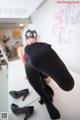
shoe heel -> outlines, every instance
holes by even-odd
[[[29,110],[26,114],[25,112],[25,116],[24,120],[26,120],[33,114],[34,110],[34,106],[30,106],[29,109]]]
[[[28,94],[29,94],[29,90],[27,89],[25,92],[22,100],[24,101]]]

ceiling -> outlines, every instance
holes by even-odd
[[[1,0],[0,3],[0,27],[2,24],[3,26],[5,22],[5,24],[11,23],[9,24],[16,23],[25,22],[31,20],[29,19],[32,14],[36,9],[37,11],[37,7],[38,9],[40,5],[41,6],[44,2],[45,1],[47,0],[8,0],[4,1],[6,0]]]

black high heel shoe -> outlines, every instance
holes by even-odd
[[[9,93],[12,97],[16,99],[22,97],[23,95],[23,100],[22,98],[23,102],[29,93],[29,90],[27,89],[22,89],[24,90],[16,91],[10,91]]]
[[[45,83],[44,82],[45,86],[44,84],[44,89],[46,93],[49,98],[49,99],[52,103],[53,100],[54,92],[50,86]],[[40,104],[44,104],[44,100],[41,98],[39,101]]]
[[[11,104],[10,109],[11,107],[12,112],[16,115],[25,114],[25,116],[24,120],[28,120],[26,119],[28,118],[32,115],[34,110],[34,106],[22,107],[24,108],[22,108],[15,104]]]

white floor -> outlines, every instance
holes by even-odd
[[[0,112],[8,112],[8,78],[7,67],[6,66],[2,66],[6,69],[1,68],[3,69],[0,69]]]
[[[34,106],[34,114],[28,119],[31,120],[50,120],[50,118],[45,106],[46,105],[40,105],[38,101],[39,101],[39,97],[38,95],[30,85],[28,82],[28,80],[26,78],[24,67],[21,62],[20,60],[15,60],[17,61],[13,61],[9,63],[8,70],[8,92],[12,90],[20,90],[26,88],[28,88],[30,92],[30,93],[27,97],[23,103],[22,98],[16,100],[11,97],[9,94],[8,98],[9,96],[9,120],[23,120],[24,116],[25,115],[15,116],[10,109],[11,102],[12,103],[14,103],[20,106],[20,107],[32,105]],[[77,73],[70,71],[74,78],[75,82],[75,86],[73,90],[69,92],[66,92],[62,90],[58,87],[54,81],[52,81],[51,80],[50,85],[54,90],[55,96],[54,94],[54,99],[53,103],[57,108],[60,112],[61,116],[60,120],[80,120],[80,75]]]

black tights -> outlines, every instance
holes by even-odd
[[[47,109],[49,113],[51,119],[56,119],[60,118],[60,116],[59,112],[52,103],[51,104],[50,98],[46,93],[46,91],[44,89],[44,83],[42,79],[41,78],[40,72],[38,72],[38,71],[33,68],[35,67],[30,66],[32,65],[26,64],[25,69],[27,76],[29,82],[35,90],[40,96],[44,101]],[[61,75],[62,79],[61,80],[60,75],[59,77],[57,73],[55,78],[52,73],[51,75],[52,77],[56,79],[55,80],[60,87],[64,90],[68,91],[72,89],[74,85],[74,82],[72,77],[66,68],[62,68],[64,69],[64,72],[62,76]]]
[[[30,60],[30,65],[28,64],[26,64],[25,68],[27,76],[28,79],[30,83],[36,91],[44,100],[49,113],[50,113],[51,118],[54,118],[54,113],[51,111],[55,111],[54,110],[50,101],[49,98],[46,93],[44,89],[43,88],[44,86],[40,76],[40,73],[47,75],[53,78],[57,84],[58,84],[60,88],[66,91],[68,91],[72,90],[74,86],[74,82],[73,78],[69,72],[65,65],[62,61],[58,56],[54,50],[53,51],[51,47],[49,47],[43,46],[41,49],[42,44],[41,43],[41,47],[39,43],[39,46],[37,46],[38,52],[38,54],[33,44],[33,46],[32,46],[28,50],[29,45],[28,47],[27,46],[25,51],[28,55],[28,59]],[[55,114],[57,114],[56,111]],[[40,49],[38,48],[40,47]]]
[[[28,80],[29,80],[29,82],[35,90],[45,102],[46,107],[50,115],[51,119],[56,119],[60,118],[60,115],[58,111],[55,107],[50,101],[50,99],[48,95],[47,95],[45,90],[44,89],[44,85],[39,72],[36,70],[30,65],[26,64],[25,68]],[[69,76],[68,74],[68,81],[65,77],[65,83],[63,79],[62,80],[57,77],[59,81],[57,83],[60,85],[58,86],[62,86],[60,87],[64,89],[62,90],[67,90],[68,91],[72,89],[74,84],[72,83],[74,83],[72,78],[70,74],[68,72]],[[63,76],[64,78],[64,75]]]
[[[27,79],[28,77],[29,82],[35,90],[41,97],[44,101],[46,106],[52,120],[53,119],[60,118],[60,115],[58,111],[55,107],[50,101],[50,99],[48,95],[46,93],[44,89],[44,85],[39,72],[35,70],[32,66],[28,65],[26,65],[25,68],[27,75]]]
[[[43,92],[44,85],[42,80],[41,77],[40,73],[34,69],[31,65],[26,64],[25,69],[28,80],[32,86],[41,97],[45,96],[44,95],[44,90]]]
[[[25,53],[27,54],[28,58],[28,60],[30,64],[34,69],[37,73],[37,71],[44,74],[49,76],[52,77],[59,86],[62,89],[66,91],[68,91],[72,90],[72,89],[74,86],[74,81],[71,75],[63,62],[57,54],[51,47],[49,44],[43,43],[34,43],[36,44],[29,45],[25,47]]]
[[[59,86],[60,88],[66,91],[69,91],[73,89],[74,85],[74,80],[67,68],[63,62],[58,56],[55,52],[56,51],[53,51],[50,47],[50,50],[48,49],[50,52],[48,54],[41,58],[41,61],[37,61],[37,59],[35,62],[33,57],[33,63],[31,65],[35,70],[40,72],[51,77],[51,78],[55,80],[55,81]]]

